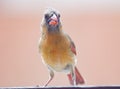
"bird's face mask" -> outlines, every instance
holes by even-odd
[[[46,13],[44,19],[45,17],[45,21],[48,28],[48,30],[53,31],[55,30],[59,30],[60,22],[60,15],[58,13],[54,12],[49,12],[51,13]]]

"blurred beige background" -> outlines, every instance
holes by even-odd
[[[78,61],[77,66],[79,70],[85,79],[86,81],[86,85],[120,85],[120,1],[118,0],[0,0],[0,87],[19,86],[27,86],[44,85],[48,78],[48,73],[47,68],[43,64],[40,56],[38,52],[38,42],[40,35],[40,24],[44,11],[46,7],[53,7],[59,10],[61,14],[61,17],[64,30],[69,34],[75,43],[77,48],[77,55]],[[69,82],[66,76],[66,74],[62,73],[55,73],[55,76],[53,80],[50,84],[52,86],[69,86]]]

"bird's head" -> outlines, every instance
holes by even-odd
[[[61,27],[60,16],[59,12],[56,10],[52,8],[49,8],[45,11],[42,23],[43,26],[46,27],[49,32],[54,32],[59,31]]]

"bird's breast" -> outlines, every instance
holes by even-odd
[[[64,36],[60,35],[55,35],[57,36],[51,36],[46,39],[45,39],[43,43],[44,43],[41,49],[42,59],[43,57],[44,62],[52,68],[57,71],[61,71],[69,64],[74,64],[74,57],[72,53],[71,52],[70,47],[70,43],[68,39]]]

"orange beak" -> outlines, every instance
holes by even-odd
[[[49,25],[53,25],[54,26],[58,24],[58,19],[56,15],[54,13],[53,15],[50,19]]]

